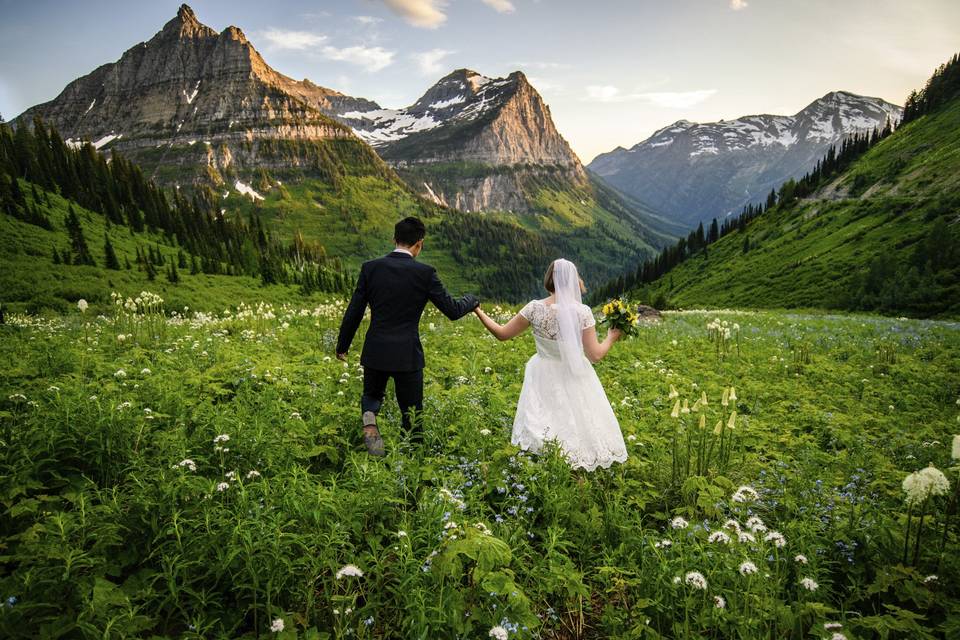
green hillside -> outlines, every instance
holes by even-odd
[[[645,300],[664,300],[679,307],[813,307],[874,310],[886,313],[954,317],[960,315],[960,123],[960,100],[954,99],[931,112],[915,118],[873,146],[838,177],[827,182],[808,198],[786,198],[745,225],[692,254],[658,279],[634,292]]]

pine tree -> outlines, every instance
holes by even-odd
[[[105,264],[106,268],[114,270],[120,270],[121,266],[109,237],[109,236],[106,232],[104,235],[104,242]]]
[[[55,246],[52,249],[52,256],[53,264],[57,265],[61,264],[61,259],[60,255]]]
[[[95,265],[95,262],[90,252],[86,242],[80,222],[71,203],[69,207],[66,225],[71,242],[72,264],[77,265]]]
[[[167,269],[166,277],[169,282],[174,283],[178,283],[180,279],[176,264],[172,260]]]

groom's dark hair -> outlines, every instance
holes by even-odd
[[[426,229],[424,223],[417,217],[410,216],[403,219],[395,224],[394,239],[397,244],[403,246],[412,246],[425,237]]]

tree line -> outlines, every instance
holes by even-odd
[[[107,158],[88,143],[78,146],[66,143],[55,129],[35,118],[32,127],[22,125],[14,129],[0,121],[0,211],[24,221],[50,230],[54,227],[42,207],[50,208],[49,191],[70,201],[66,222],[70,248],[54,252],[54,262],[89,265],[94,263],[72,203],[104,215],[109,224],[125,226],[138,233],[147,231],[162,234],[185,258],[174,263],[197,273],[255,276],[265,283],[298,283],[304,291],[346,291],[352,282],[339,259],[330,259],[319,245],[306,243],[299,237],[287,245],[272,236],[254,213],[249,220],[227,219],[220,207],[218,194],[207,186],[197,186],[189,197],[175,189],[170,196],[145,175],[140,167],[113,150]],[[163,261],[158,248],[155,252],[138,252],[137,261],[151,278]],[[108,268],[120,268],[108,236],[104,248]],[[167,266],[167,276],[173,281],[180,279],[175,267]],[[26,199],[22,180],[31,186],[31,202]]]

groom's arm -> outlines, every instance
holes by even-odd
[[[337,356],[340,357],[346,354],[363,317],[367,304],[366,279],[365,270],[361,268],[356,287],[341,323],[336,350]]]
[[[433,269],[431,275],[431,281],[429,286],[428,295],[430,301],[447,317],[451,320],[456,320],[466,315],[479,306],[479,301],[475,296],[468,294],[458,300],[453,298],[446,290],[439,278],[435,269]]]

